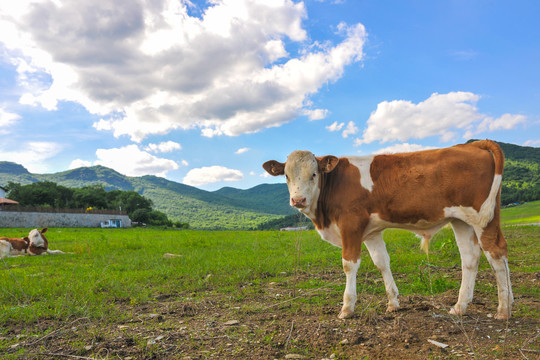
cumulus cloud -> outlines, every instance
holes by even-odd
[[[355,122],[350,121],[347,125],[346,129],[344,130],[342,134],[343,138],[347,138],[349,135],[353,135],[357,133],[358,131],[358,129],[354,123]]]
[[[326,126],[326,129],[331,132],[333,132],[340,131],[343,127],[346,124],[342,123],[338,123],[336,120],[335,122],[328,126]]]
[[[323,119],[327,116],[329,111],[326,109],[314,109],[312,110],[308,109],[304,109],[302,113],[303,115],[308,116],[309,120],[319,120]]]
[[[92,162],[83,160],[81,159],[75,159],[70,163],[69,167],[70,171],[71,169],[75,169],[83,167],[88,167],[92,166]]]
[[[44,164],[44,161],[53,157],[62,151],[62,145],[54,142],[31,141],[29,142],[22,143],[18,149],[0,149],[0,159],[17,163],[22,165],[27,168],[30,172],[37,173],[45,172],[49,170]]]
[[[98,159],[94,163],[94,165],[100,165],[111,168],[123,174],[130,176],[157,175],[155,176],[165,177],[168,171],[175,170],[179,168],[177,163],[169,159],[159,158],[144,151],[140,150],[138,146],[133,144],[121,148],[99,149],[95,152]]]
[[[525,123],[526,117],[522,115],[509,114],[505,114],[500,117],[496,119],[490,117],[486,117],[478,126],[474,133],[470,134],[473,135],[482,132],[489,131],[504,130],[508,130],[514,128],[517,124]]]
[[[357,133],[359,129],[356,127],[355,123],[351,121],[345,126],[345,124],[346,123],[338,123],[336,120],[335,122],[328,126],[326,126],[326,129],[331,132],[334,132],[341,131],[344,127],[346,128],[343,130],[342,135],[343,138],[347,138],[349,135],[353,135]]]
[[[0,19],[0,37],[10,61],[17,66],[20,86],[26,90],[19,100],[23,103],[55,110],[59,101],[71,101],[79,103],[92,113],[101,115],[101,120],[94,124],[96,129],[113,132],[115,136],[126,135],[138,143],[151,134],[164,134],[174,129],[200,128],[204,136],[245,134],[289,122],[299,115],[306,115],[312,120],[324,118],[328,111],[324,109],[312,109],[309,98],[324,85],[340,79],[346,66],[362,59],[366,32],[362,24],[339,24],[336,29],[343,41],[333,44],[311,43],[302,23],[307,17],[304,4],[286,0],[217,0],[209,2],[196,12],[201,16],[191,16],[193,4],[188,1],[167,0],[126,2],[84,0],[58,1],[38,0],[23,2],[0,0],[3,15]],[[289,53],[285,45],[301,49]]]
[[[0,108],[0,127],[6,127],[13,124],[16,120],[20,119],[20,115],[3,110],[5,109]]]
[[[183,181],[184,184],[193,186],[197,186],[224,181],[228,182],[235,181],[240,181],[244,179],[243,173],[239,170],[231,169],[221,166],[211,166],[209,167],[196,168],[189,171],[184,178]]]
[[[436,147],[429,146],[425,146],[417,144],[401,143],[402,144],[397,144],[377,150],[378,151],[372,152],[375,154],[389,154],[402,153],[418,151],[431,149],[435,149]]]
[[[242,154],[250,150],[250,148],[246,147],[244,147],[239,149],[234,153],[237,154]]]
[[[162,142],[158,144],[156,144],[150,143],[145,149],[152,152],[157,153],[164,153],[171,152],[175,150],[181,150],[182,148],[180,144],[172,141],[168,141],[166,142]]]
[[[499,118],[495,119],[479,112],[476,105],[481,96],[468,92],[451,92],[447,94],[434,93],[426,100],[417,104],[403,100],[385,101],[378,104],[377,108],[370,116],[367,122],[367,127],[364,131],[362,138],[356,139],[356,145],[367,144],[376,141],[382,143],[396,141],[406,141],[410,139],[420,139],[432,136],[440,136],[440,141],[451,141],[459,132],[463,133],[463,138],[468,138],[481,132],[512,128],[525,121],[525,116],[519,115],[505,114]]]

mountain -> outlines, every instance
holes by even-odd
[[[247,190],[226,188],[213,192],[207,191],[154,176],[131,177],[125,176],[111,169],[101,166],[85,167],[52,174],[32,174],[19,164],[7,162],[0,162],[0,186],[6,186],[9,181],[23,184],[27,184],[39,181],[51,181],[63,186],[75,188],[98,184],[104,186],[106,190],[114,190],[135,191],[152,200],[155,209],[166,213],[171,220],[189,223],[192,228],[201,229],[254,229],[263,223],[294,212],[288,205],[288,191],[285,184],[263,184]]]
[[[267,222],[279,219],[284,216],[297,213],[288,204],[288,190],[286,184],[263,184],[244,190],[228,187],[212,192],[203,190],[155,176],[129,177],[102,166],[85,167],[52,174],[32,174],[21,165],[10,162],[0,162],[0,186],[5,186],[10,181],[23,184],[27,184],[39,181],[51,181],[63,186],[77,188],[101,183],[107,190],[133,190],[152,200],[154,204],[154,208],[167,214],[171,220],[189,223],[192,228],[201,229],[255,229]],[[540,148],[528,147],[498,142],[506,155],[506,161],[502,187],[502,203],[507,204],[516,202],[540,200]]]

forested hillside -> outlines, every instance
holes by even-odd
[[[540,199],[540,148],[536,147],[530,147],[498,142],[504,152],[506,161],[504,170],[501,195],[501,203],[504,205],[514,203],[533,201]]]

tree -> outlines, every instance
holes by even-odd
[[[147,209],[137,209],[130,215],[130,219],[135,222],[142,223],[149,223],[150,217],[150,213],[151,211]]]
[[[47,206],[56,208],[69,206],[73,195],[73,190],[63,186],[58,185],[52,182],[38,182],[22,186],[20,184],[9,182],[7,188],[9,192],[8,198],[17,201],[24,206]]]
[[[157,225],[170,226],[174,225],[172,223],[163,212],[157,211],[155,210],[150,212],[149,217],[148,223],[152,225]]]
[[[102,185],[93,185],[74,190],[73,198],[74,206],[78,208],[85,208],[92,207],[100,209],[108,209],[107,193],[105,189]]]
[[[151,212],[153,204],[151,200],[144,197],[138,193],[134,191],[122,191],[118,193],[114,201],[114,203],[117,209],[121,207],[122,210],[127,212],[130,217],[135,210],[140,209],[145,209]]]

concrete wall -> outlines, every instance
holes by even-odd
[[[100,227],[101,222],[113,219],[118,219],[122,221],[122,227],[131,227],[131,221],[127,215],[88,214],[76,213],[55,213],[33,212],[22,212],[0,211],[0,227],[7,228],[17,228],[22,227],[26,228],[57,227]]]

